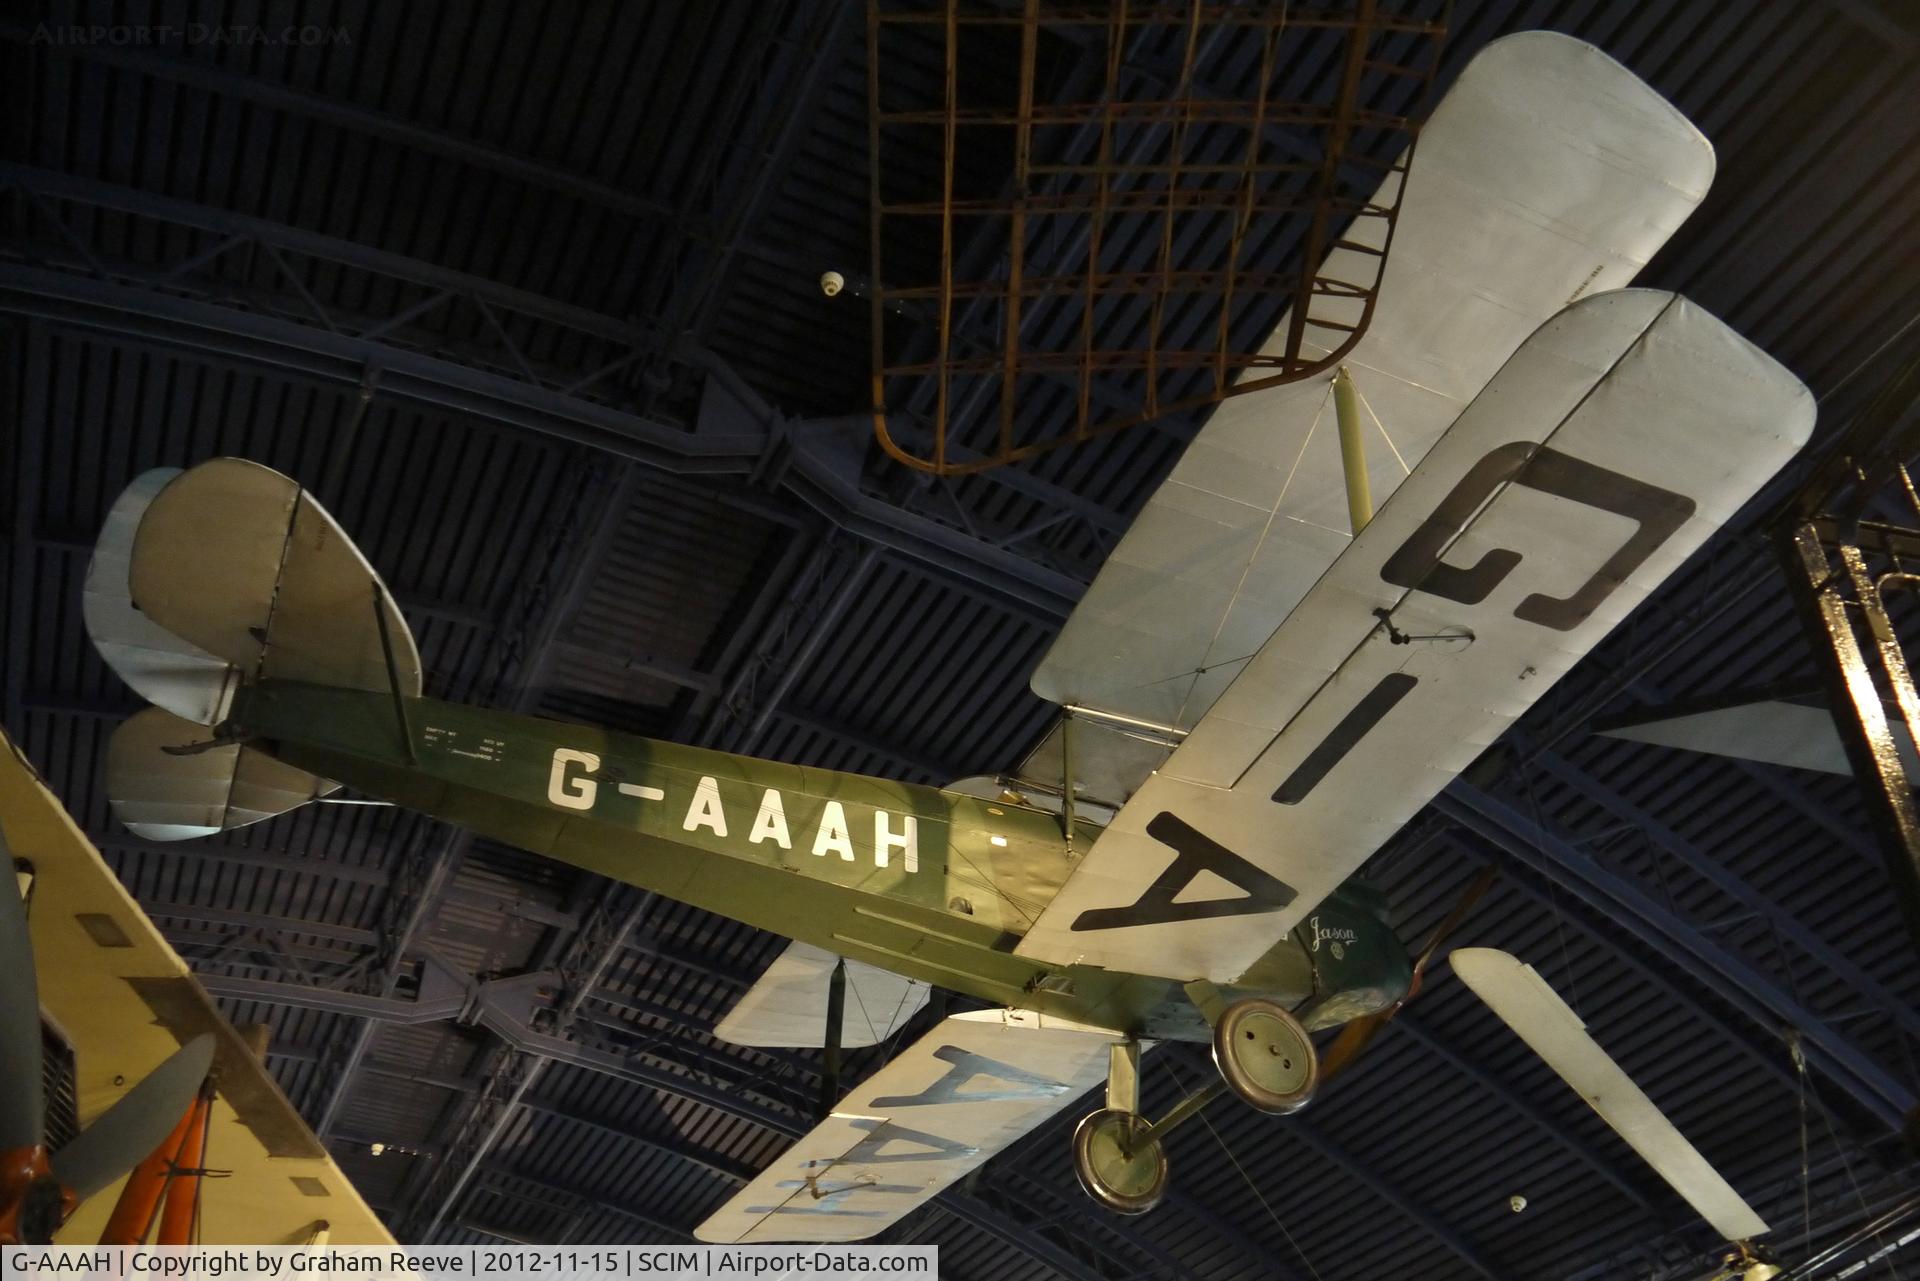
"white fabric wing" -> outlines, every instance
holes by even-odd
[[[982,1011],[950,1017],[844,1099],[839,1107],[694,1231],[698,1240],[721,1243],[853,1241],[877,1234],[1107,1079],[1108,1046],[1125,1038],[1118,1034],[1014,1011]]]
[[[1761,487],[1806,440],[1815,418],[1812,398],[1794,376],[1705,312],[1668,293],[1624,289],[1570,306],[1530,338],[1290,616],[1162,768],[1131,798],[1015,951],[1038,960],[1216,981],[1235,980],[1471,761]]]
[[[1463,71],[1420,133],[1371,325],[1345,362],[1379,427],[1367,426],[1371,494],[1382,504],[1516,348],[1543,322],[1578,298],[1625,286],[1704,197],[1714,172],[1712,146],[1683,116],[1622,66],[1585,42],[1548,32],[1524,32],[1491,43]],[[1187,729],[1197,721],[1350,541],[1329,374],[1224,401],[1132,524],[1033,676],[1040,697]],[[1285,344],[1284,317],[1269,345]],[[1343,277],[1336,250],[1328,274]]]
[[[831,975],[839,956],[799,941],[791,943],[718,1024],[714,1035],[732,1044],[762,1047],[819,1047],[824,1045]],[[862,962],[847,960],[841,1043],[844,1048],[861,1048],[881,1043],[909,1020],[928,1002],[928,986]]]

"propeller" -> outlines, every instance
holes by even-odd
[[[1411,977],[1405,993],[1391,1005],[1375,1013],[1348,1022],[1320,1059],[1320,1075],[1323,1083],[1347,1068],[1378,1034],[1421,989],[1425,969],[1447,938],[1452,935],[1497,878],[1496,868],[1486,867],[1470,884],[1454,907],[1436,928],[1426,944],[1413,960]]]
[[[1586,1031],[1581,1019],[1534,970],[1511,955],[1493,948],[1462,948],[1451,953],[1452,971],[1560,1076],[1728,1242],[1743,1242],[1768,1231],[1767,1225]],[[1779,1275],[1771,1263],[1741,1250],[1736,1276],[1758,1278]]]
[[[11,1237],[27,1243],[44,1242],[75,1205],[120,1179],[164,1140],[193,1101],[212,1064],[215,1042],[210,1034],[191,1039],[59,1151],[49,1155],[45,1150],[42,1036],[34,961],[24,902],[13,885],[0,886],[0,973],[11,977],[0,983],[0,1239]],[[12,860],[4,835],[0,831],[0,854]]]

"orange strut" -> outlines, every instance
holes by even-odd
[[[197,1172],[203,1165],[213,1094],[209,1086],[204,1085],[186,1119],[188,1131],[181,1149],[175,1176],[167,1185],[165,1206],[162,1212],[156,1245],[192,1245],[201,1180]]]
[[[155,1209],[168,1182],[168,1175],[185,1141],[197,1102],[180,1120],[171,1134],[147,1157],[129,1175],[101,1237],[100,1245],[135,1245],[144,1243]]]

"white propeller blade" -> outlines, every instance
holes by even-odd
[[[1511,955],[1493,948],[1462,948],[1449,954],[1453,972],[1594,1108],[1716,1231],[1729,1241],[1746,1240],[1769,1231],[1767,1225],[1591,1037],[1579,1017],[1534,970]]]

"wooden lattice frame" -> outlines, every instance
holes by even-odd
[[[879,443],[898,461],[940,475],[971,473],[1329,369],[1354,345],[1369,321],[1411,152],[1417,111],[1432,83],[1446,29],[1445,0],[1388,13],[1378,0],[1357,0],[1349,10],[1284,3],[1071,3],[1059,0],[868,0],[871,268],[873,416]],[[1049,101],[1039,92],[1046,47],[1105,54],[1097,99]],[[1338,81],[1328,102],[1279,97],[1308,42],[1341,41]],[[1259,46],[1251,99],[1210,93],[1200,72],[1231,40]],[[1258,294],[1290,303],[1290,323],[1258,352],[1235,340],[1232,321]],[[988,195],[966,191],[960,162],[997,146],[1012,159],[1011,183]],[[936,49],[942,71],[926,75],[891,48],[913,39]],[[913,190],[909,160],[937,156],[937,190]],[[1210,266],[1192,267],[1189,242],[1208,233],[1226,248]],[[1156,234],[1152,267],[1130,270],[1109,263]],[[1290,236],[1289,271],[1245,260]],[[991,262],[963,262],[959,240],[995,247]],[[1144,70],[1134,58],[1157,47],[1177,50],[1176,58]],[[1196,141],[1218,154],[1227,138],[1232,155],[1209,161],[1189,154]],[[1128,346],[1099,345],[1096,335],[1139,334]],[[961,97],[982,80],[998,83],[976,102]],[[1157,82],[1166,94],[1140,98],[1142,82]],[[894,251],[918,238],[920,258]],[[892,327],[920,312],[905,336]]]

